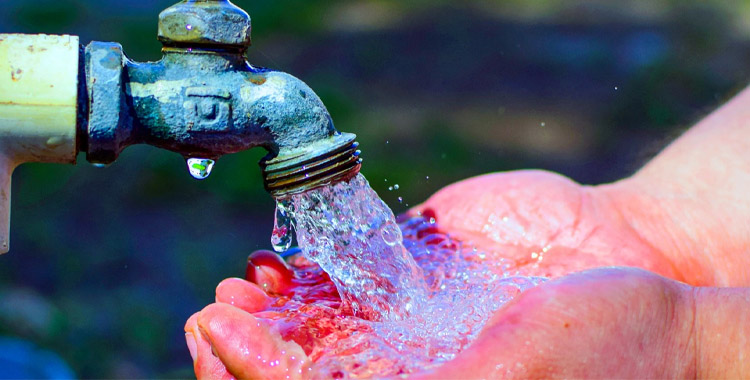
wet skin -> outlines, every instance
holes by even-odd
[[[497,311],[475,342],[452,361],[435,370],[413,376],[428,378],[567,377],[749,377],[750,369],[750,229],[750,110],[750,93],[746,90],[687,132],[632,177],[610,185],[582,186],[558,175],[537,170],[486,175],[457,183],[442,190],[411,212],[434,213],[442,230],[457,238],[474,242],[478,248],[500,257],[511,257],[521,273],[548,276],[556,279],[524,293]],[[217,287],[217,302],[191,317],[185,327],[198,378],[285,378],[287,374],[302,377],[310,364],[299,345],[281,340],[279,333],[257,318],[268,308],[269,298],[255,283],[231,278]],[[266,253],[259,253],[250,276],[256,283],[269,284],[265,291],[283,291],[291,281],[284,265]],[[257,353],[270,354],[294,352],[295,361],[268,367],[247,359]]]

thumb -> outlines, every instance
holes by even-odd
[[[193,360],[195,374],[198,379],[235,380],[233,376],[227,372],[226,368],[219,358],[213,354],[210,342],[206,338],[198,326],[198,313],[194,313],[187,321],[185,327],[185,336],[187,345]]]
[[[299,379],[310,369],[311,363],[302,348],[297,343],[284,341],[281,336],[267,321],[256,318],[253,315],[228,304],[218,303],[207,306],[201,311],[197,319],[198,325],[208,338],[214,351],[224,364],[230,373],[239,379]]]

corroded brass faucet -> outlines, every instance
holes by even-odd
[[[159,16],[158,38],[163,44],[163,58],[156,62],[139,63],[127,59],[120,44],[95,41],[86,46],[80,59],[68,53],[69,60],[78,59],[77,89],[69,94],[75,101],[75,132],[69,133],[66,124],[42,136],[38,141],[47,144],[55,138],[59,139],[60,153],[48,159],[39,155],[27,160],[15,156],[8,159],[9,171],[22,162],[35,161],[75,162],[75,151],[85,152],[88,161],[97,164],[107,164],[116,160],[121,151],[129,145],[144,143],[179,153],[192,165],[205,169],[221,156],[259,146],[266,148],[269,153],[260,163],[266,189],[276,198],[347,179],[358,173],[361,163],[354,134],[336,132],[329,114],[318,96],[300,80],[288,74],[252,66],[244,56],[250,44],[251,21],[247,13],[226,0],[185,0],[165,10]],[[14,144],[11,140],[15,130],[26,125],[23,115],[5,111],[0,106],[0,148]],[[30,36],[25,40],[17,35],[0,35],[0,52],[29,41],[29,51],[34,53],[32,37],[50,39],[56,36]],[[29,79],[37,72],[34,84],[45,80],[45,74],[38,66],[26,70]],[[0,78],[6,69],[23,80],[24,70],[0,65]],[[7,219],[5,228],[0,228],[1,251],[7,251]],[[15,78],[7,85],[24,88]],[[0,93],[7,90],[0,79]],[[19,103],[9,99],[10,107]],[[68,43],[76,37],[65,36]],[[9,191],[4,203],[8,208]]]

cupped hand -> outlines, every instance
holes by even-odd
[[[428,376],[443,377],[451,373],[460,377],[506,375],[530,376],[641,375],[689,375],[690,367],[676,363],[634,364],[631,358],[635,353],[663,357],[679,349],[684,342],[669,341],[672,332],[689,339],[684,329],[690,318],[674,322],[674,310],[684,310],[687,287],[647,272],[630,270],[596,270],[550,282],[525,293],[497,312],[474,344],[455,359]],[[609,266],[637,267],[689,283],[692,274],[676,267],[669,257],[643,240],[620,210],[617,186],[586,188],[556,174],[539,171],[521,171],[476,177],[447,187],[410,212],[435,216],[441,229],[462,241],[469,241],[498,260],[504,257],[519,273],[555,278],[590,268]],[[275,323],[279,316],[268,310],[272,299],[265,293],[282,294],[290,289],[294,280],[285,264],[271,252],[255,254],[247,280],[227,279],[218,286],[216,302],[192,317],[185,327],[198,378],[302,378],[313,372],[310,341],[285,340],[289,327]],[[335,333],[332,338],[317,341],[313,344],[336,345]]]
[[[550,172],[529,170],[485,175],[465,180],[444,188],[410,212],[435,214],[441,228],[459,240],[473,242],[479,249],[494,255],[498,259],[509,259],[512,266],[523,274],[549,277],[553,278],[585,269],[606,266],[627,266],[638,267],[680,280],[686,280],[686,274],[679,271],[666,255],[643,239],[632,226],[633,218],[624,216],[620,211],[626,201],[619,195],[623,192],[617,185],[601,186],[583,186],[567,178]]]
[[[427,379],[499,378],[695,378],[698,374],[698,358],[695,341],[695,295],[691,286],[635,268],[600,268],[565,276],[527,291],[501,308],[488,323],[474,343],[446,365],[418,376]]]

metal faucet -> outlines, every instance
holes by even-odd
[[[87,119],[79,123],[79,149],[86,152],[89,162],[107,164],[117,158],[122,149],[133,144],[144,143],[179,153],[186,158],[218,159],[222,155],[261,146],[270,152],[261,162],[266,189],[276,198],[353,176],[360,169],[354,134],[336,132],[329,114],[318,96],[300,80],[288,74],[255,67],[246,62],[245,53],[250,44],[251,20],[247,13],[226,0],[185,0],[163,11],[159,17],[158,39],[163,43],[163,60],[151,63],[138,63],[129,60],[118,43],[92,42],[85,48],[87,112],[81,115]]]
[[[337,132],[329,114],[317,95],[300,80],[288,74],[252,66],[246,61],[245,53],[251,42],[251,20],[246,12],[226,0],[185,0],[164,10],[159,16],[158,38],[163,45],[163,58],[156,62],[138,63],[127,58],[120,44],[95,41],[86,46],[79,62],[75,150],[85,152],[88,161],[95,164],[108,164],[116,160],[121,151],[129,145],[144,143],[179,153],[186,159],[218,160],[222,155],[262,146],[270,153],[260,161],[266,190],[277,199],[310,189],[351,178],[358,173],[361,165],[354,134]],[[7,252],[7,229],[3,241],[0,251]]]

